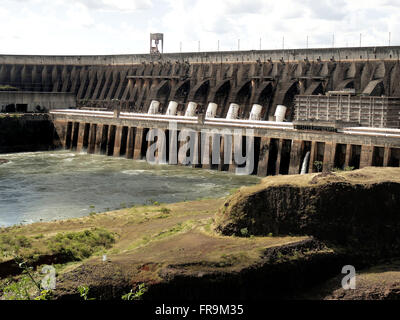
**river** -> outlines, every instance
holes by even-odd
[[[258,184],[259,178],[252,176],[241,176],[213,170],[195,169],[189,167],[168,165],[151,165],[143,161],[136,161],[128,159],[67,151],[50,151],[48,152],[37,152],[6,154],[1,154],[0,158],[7,160],[0,164],[0,227],[37,222],[71,218],[85,216],[93,212],[102,212],[142,204],[149,204],[154,202],[167,203],[211,197],[219,197],[229,194],[230,190],[245,185]]]

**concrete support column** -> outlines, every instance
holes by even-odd
[[[311,173],[316,172],[316,171],[314,164],[315,160],[316,162],[317,156],[317,143],[316,141],[312,141],[311,145],[310,158],[309,172]]]
[[[351,144],[347,144],[346,147],[345,163],[344,166],[347,167],[349,166],[352,155],[351,154],[352,148]]]
[[[126,156],[128,159],[132,159],[133,158],[135,139],[135,132],[136,128],[132,127],[130,127],[128,128],[127,145],[127,149]]]
[[[362,145],[361,149],[360,162],[360,169],[364,167],[370,166],[372,165],[373,151],[374,147],[369,145]]]
[[[216,168],[214,169],[222,170],[223,158],[223,144],[221,147],[221,144],[223,140],[222,136],[219,134],[214,134],[211,143],[212,144],[211,149],[211,168]]]
[[[77,152],[81,152],[83,148],[83,144],[84,136],[85,127],[86,127],[84,122],[81,122],[79,126],[78,138],[77,147]]]
[[[100,124],[98,124],[97,127],[96,139],[95,144],[95,151],[94,149],[95,154],[101,154],[101,146],[103,142],[103,135],[104,125]]]
[[[201,164],[203,169],[211,169],[212,161],[213,140],[216,135],[200,134],[202,140],[201,141],[201,146],[204,146],[204,149],[200,150],[201,152]],[[208,150],[207,148],[208,145]]]
[[[177,149],[177,165],[181,165],[179,166],[186,165],[183,162],[182,154],[179,153],[182,152],[183,152],[183,146],[187,143],[188,139],[185,141],[180,141],[179,138],[181,131],[178,132]]]
[[[122,135],[122,131],[123,127],[122,126],[118,126],[116,129],[115,138],[113,154],[113,156],[117,156],[116,157],[120,156],[121,142]]]
[[[290,155],[289,171],[289,175],[295,174],[299,174],[299,169],[301,164],[302,142],[303,141],[297,140],[293,140],[292,143]]]
[[[107,141],[106,154],[106,155],[111,156],[113,156],[114,150],[115,139],[116,127],[112,125],[109,126]]]
[[[219,171],[223,171],[224,165],[224,150],[225,138],[226,137],[222,136],[220,138],[220,160],[218,165],[218,169]]]
[[[276,175],[279,175],[280,169],[281,158],[281,154],[283,147],[282,149],[283,145],[283,139],[279,139],[278,149],[277,152],[276,169]]]
[[[269,155],[269,151],[270,143],[271,139],[267,137],[261,137],[260,145],[260,149],[258,166],[257,175],[262,177],[267,176],[268,165]]]
[[[54,135],[55,137],[58,136],[59,138],[59,143],[63,149],[64,148],[66,147],[66,140],[67,132],[68,122],[56,120],[53,122],[54,126],[54,131],[55,131]]]
[[[144,128],[136,128],[136,132],[135,139],[134,148],[133,159],[137,160],[141,159],[141,154],[142,142],[143,138]]]
[[[178,138],[179,140],[178,131],[176,130],[170,130],[168,140],[169,138],[169,156],[168,160],[169,164],[175,165],[178,164],[178,149],[179,143]]]
[[[387,167],[389,164],[390,157],[391,155],[391,151],[390,147],[385,147],[384,150],[384,156],[383,163],[383,167]]]
[[[237,165],[235,161],[235,150],[239,150],[241,147],[242,142],[242,138],[243,137],[239,136],[232,135],[231,152],[231,160],[229,164],[229,172],[234,173],[236,172]]]
[[[328,143],[325,143],[324,157],[323,162],[323,170],[324,172],[332,170],[334,166],[334,159],[335,155],[336,143],[330,142],[326,142]]]
[[[194,148],[194,152],[192,160],[193,161],[192,166],[192,167],[196,168],[200,168],[202,167],[201,160],[201,151],[202,153],[201,146],[201,132],[196,132],[195,135]]]
[[[92,123],[90,125],[89,138],[88,149],[88,153],[94,153],[95,148],[97,125]]]
[[[160,136],[164,135],[165,139],[158,139],[156,143],[157,143],[157,159],[158,163],[163,163],[165,164],[167,160],[167,155],[168,153],[167,148],[168,144],[166,134],[166,130],[162,129],[155,129],[159,132],[159,136]]]

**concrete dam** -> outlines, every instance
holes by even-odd
[[[369,47],[365,48],[346,48],[190,53],[96,56],[0,56],[0,85],[27,95],[46,95],[50,99],[49,92],[75,96],[76,100],[66,109],[64,104],[61,110],[51,103],[47,104],[60,144],[66,148],[136,159],[145,157],[149,143],[146,139],[147,132],[154,128],[162,130],[167,138],[165,159],[171,163],[170,159],[176,158],[176,150],[171,148],[171,138],[181,131],[189,129],[195,132],[195,148],[202,154],[201,132],[226,129],[225,133],[213,133],[207,152],[212,158],[211,149],[225,150],[228,141],[246,148],[246,139],[232,139],[230,132],[241,129],[245,137],[247,129],[252,129],[254,136],[254,167],[251,173],[262,176],[280,174],[299,174],[302,168],[307,172],[349,167],[360,168],[367,166],[400,166],[400,47]],[[222,152],[219,161],[208,164],[192,160],[190,164],[197,167],[234,171],[240,164],[223,162],[228,153]],[[13,111],[30,109],[26,105],[9,100],[4,102],[1,110]],[[177,125],[172,130],[169,125],[172,121]]]

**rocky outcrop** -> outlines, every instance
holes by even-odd
[[[225,235],[286,235],[290,234],[303,235],[311,235],[318,239],[353,249],[358,252],[367,251],[372,254],[389,255],[400,252],[400,168],[367,168],[361,170],[344,173],[332,174],[315,174],[304,176],[290,177],[291,184],[288,177],[267,178],[257,187],[242,188],[238,193],[229,198],[216,216],[215,223],[215,229]]]

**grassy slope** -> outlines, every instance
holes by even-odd
[[[132,283],[143,281],[157,282],[159,269],[171,265],[192,265],[193,270],[199,269],[206,270],[223,268],[227,271],[239,270],[250,265],[258,260],[266,248],[299,242],[307,237],[266,237],[246,238],[224,237],[214,233],[211,229],[212,218],[225,199],[221,198],[152,206],[141,206],[93,215],[81,218],[49,222],[35,223],[30,225],[9,227],[0,231],[0,237],[24,238],[29,245],[19,247],[19,255],[27,257],[33,254],[40,255],[52,254],[52,250],[48,244],[58,234],[76,232],[98,228],[106,230],[114,235],[115,241],[111,248],[101,248],[88,259],[70,264],[59,270],[61,274],[68,274],[59,285],[63,290],[74,290],[80,285],[91,285],[97,283],[102,275],[116,272],[115,265],[123,272],[128,272]],[[113,266],[112,270],[105,270],[102,260],[102,254],[107,254],[107,259]],[[91,272],[87,274],[81,271],[81,267],[90,268]],[[12,254],[1,258],[5,261],[13,258]]]

